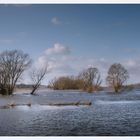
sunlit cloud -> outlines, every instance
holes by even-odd
[[[70,53],[71,52],[69,47],[65,46],[64,45],[59,43],[55,43],[53,47],[49,48],[45,51],[46,55],[53,55],[58,54],[63,55],[61,54],[65,55]]]

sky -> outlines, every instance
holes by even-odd
[[[28,4],[22,5],[16,4],[12,5],[8,5],[0,4],[0,52],[6,50],[10,50],[15,49],[22,50],[26,53],[28,53],[33,60],[33,66],[40,67],[45,66],[47,63],[49,71],[45,80],[44,79],[44,83],[48,83],[52,79],[55,77],[70,75],[76,75],[84,69],[91,67],[97,67],[101,74],[104,86],[106,84],[105,79],[107,75],[107,72],[111,64],[116,63],[121,63],[128,71],[130,76],[128,83],[140,83],[140,11],[140,5],[129,4],[127,5],[122,5],[116,4],[112,5],[104,4],[100,5],[94,4],[50,4]],[[28,78],[28,72],[26,72],[24,82],[29,84],[30,80]]]

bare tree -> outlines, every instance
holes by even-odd
[[[100,87],[102,80],[101,82],[101,77],[98,69],[96,68],[91,67],[85,70],[81,73],[80,74],[78,77],[84,81],[84,88],[83,86],[84,90],[88,90],[90,92],[94,91],[92,90],[96,90]]]
[[[123,85],[127,80],[129,77],[128,71],[120,64],[118,63],[114,63],[116,64],[111,65],[108,71],[108,75],[106,79],[107,83],[114,88],[115,92],[119,92],[123,86]]]
[[[30,74],[30,77],[33,83],[32,88],[33,88],[31,92],[32,95],[36,93],[35,92],[40,86],[42,81],[47,73],[47,65],[45,68],[35,69],[32,70]]]
[[[23,72],[30,66],[31,62],[31,60],[28,54],[24,54],[22,51],[16,50],[13,50],[9,51],[5,51],[0,54],[0,93],[4,95],[9,95],[13,93],[15,86],[17,82],[20,78]]]

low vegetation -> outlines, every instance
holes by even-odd
[[[48,88],[51,88],[55,90],[63,90],[76,89],[80,89],[83,84],[83,81],[82,80],[77,78],[73,76],[65,76],[67,77],[62,77],[56,78],[51,81],[50,82],[48,86]]]
[[[71,77],[65,76],[67,77],[62,77],[56,78],[49,83],[48,87],[53,89],[56,90],[63,90],[74,89],[81,90],[85,91],[90,92],[96,91],[100,89],[101,81],[100,75],[98,69],[96,68],[89,68],[83,71],[77,76],[73,77],[75,76],[69,76]]]

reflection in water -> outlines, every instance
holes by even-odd
[[[75,109],[73,108],[77,109],[76,108],[78,109],[80,107],[85,107],[81,105],[79,106],[56,106],[42,105],[32,105],[31,107],[23,105],[24,106],[20,105],[22,106],[17,106],[13,108],[16,109],[22,111],[20,110],[27,111],[40,111],[38,110],[42,111],[45,110],[43,111],[48,110],[56,110],[61,109],[59,110],[64,109]]]
[[[11,109],[0,109],[0,135],[4,136],[7,135],[14,136],[12,135],[30,136],[28,135],[36,136],[40,135],[45,136],[49,135],[50,136],[73,136],[78,135],[82,136],[86,135],[90,136],[111,135],[140,135],[140,95],[139,91],[135,91],[127,93],[121,94],[97,93],[92,94],[76,92],[57,91],[53,92],[43,92],[38,94],[38,96],[32,96],[25,94],[17,94],[13,96],[7,97],[0,97],[0,105],[4,105],[10,103],[11,101],[17,103],[24,104],[29,102],[33,105],[29,106],[17,106]],[[92,101],[92,106],[47,106],[51,103],[67,102],[71,102],[74,101]]]

